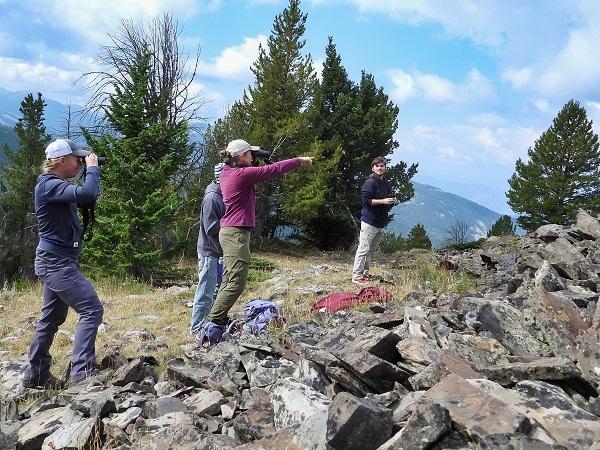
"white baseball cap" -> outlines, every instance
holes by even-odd
[[[230,142],[227,147],[226,151],[232,156],[230,157],[235,157],[240,155],[247,151],[256,150],[260,150],[260,146],[252,146],[244,140],[241,139],[237,139]]]
[[[89,151],[78,149],[75,143],[70,140],[66,139],[57,139],[48,145],[45,150],[46,158],[51,159],[60,157],[72,154],[73,155],[79,157],[84,157],[88,156],[91,152]]]

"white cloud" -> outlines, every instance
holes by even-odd
[[[39,62],[29,62],[17,59],[11,58],[0,57],[0,66],[2,69],[0,72],[0,85],[9,90],[19,91],[22,90],[43,92],[46,97],[65,102],[65,98],[69,98],[80,101],[82,99],[74,99],[73,83],[81,76],[81,69],[66,70],[53,65],[49,65]]]
[[[485,176],[481,171],[486,167],[492,169],[497,166],[513,167],[516,159],[525,157],[528,149],[539,135],[539,131],[531,128],[518,125],[507,126],[487,125],[475,125],[469,120],[461,123],[439,126],[416,125],[411,129],[399,131],[397,138],[401,144],[398,153],[401,159],[408,161],[425,162],[426,166],[434,167],[443,171],[458,168],[475,172]]]
[[[541,98],[537,98],[532,100],[533,105],[541,112],[546,114],[550,112],[551,112],[551,108],[550,103],[545,99]]]
[[[467,103],[492,98],[494,94],[494,88],[490,80],[474,68],[468,74],[463,83],[455,83],[447,79],[435,74],[423,73],[418,71],[406,72],[400,69],[392,69],[386,72],[393,85],[390,96],[393,100],[400,103],[414,97],[421,98],[432,102],[445,103]]]
[[[526,67],[519,69],[509,69],[505,71],[502,75],[503,80],[507,81],[511,84],[513,88],[521,88],[525,86],[530,83],[533,77],[533,73],[531,68]]]
[[[221,6],[222,0],[195,1],[191,0],[121,0],[117,2],[102,0],[87,0],[83,2],[76,0],[28,0],[24,6],[32,11],[32,20],[59,24],[63,27],[75,31],[81,36],[93,43],[106,42],[108,32],[113,32],[117,28],[122,19],[137,21],[146,21],[160,15],[166,11],[173,13],[175,17],[188,18],[198,12],[209,12],[213,11]]]
[[[260,44],[266,47],[267,37],[264,35],[260,35],[252,38],[245,38],[243,43],[239,45],[225,48],[220,54],[209,63],[201,62],[199,69],[200,74],[211,77],[241,80],[247,80],[251,78],[252,74],[250,68],[252,64],[257,58]]]
[[[415,1],[393,0],[337,0],[338,4],[350,4],[363,16],[383,15],[394,21],[414,26],[425,24],[435,24],[441,27],[442,37],[467,39],[488,52],[496,60],[503,79],[516,89],[523,89],[537,95],[563,100],[572,97],[600,100],[600,85],[597,81],[600,77],[600,30],[600,2],[593,0],[530,0],[526,2],[487,0],[425,0]],[[312,0],[315,5],[328,3],[318,0]],[[399,98],[406,96],[406,92],[398,91]]]

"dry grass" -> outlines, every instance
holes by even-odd
[[[193,342],[188,331],[191,309],[185,305],[193,299],[195,285],[178,293],[163,289],[155,289],[148,285],[129,280],[105,279],[93,283],[105,307],[104,321],[97,338],[97,353],[99,359],[118,350],[123,356],[132,357],[143,353],[154,355],[162,364],[167,357],[182,355],[183,347]],[[308,318],[311,306],[321,297],[332,291],[358,291],[359,287],[351,283],[350,277],[353,255],[347,253],[320,255],[316,254],[306,257],[263,252],[256,255],[247,289],[232,311],[239,311],[248,300],[259,297],[266,298],[272,297],[283,302],[283,311],[289,324]],[[395,281],[395,285],[385,284],[379,285],[393,293],[394,302],[400,302],[410,291],[423,291],[432,293],[461,292],[473,289],[473,284],[468,277],[456,275],[439,268],[430,253],[398,257],[378,255],[373,263],[371,272]],[[39,283],[33,283],[14,289],[0,289],[0,360],[8,360],[27,353],[41,306],[41,287]],[[77,319],[76,313],[70,309],[66,323],[61,326],[51,350],[54,360],[54,373],[60,374],[68,362],[72,346],[72,339]],[[179,263],[191,273],[195,273],[195,261]],[[265,266],[277,267],[275,271],[261,270]]]

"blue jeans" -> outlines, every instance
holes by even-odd
[[[198,277],[199,279],[194,298],[190,328],[190,332],[193,334],[199,331],[203,321],[211,310],[217,292],[222,280],[223,268],[221,258],[214,256],[202,256],[198,261],[199,266]]]
[[[79,320],[75,333],[72,357],[71,380],[75,382],[95,373],[97,369],[95,350],[95,343],[98,327],[102,323],[103,313],[103,307],[91,283],[83,276],[74,260],[65,259],[43,252],[46,257],[40,254],[36,255],[35,272],[43,282],[43,298],[42,315],[37,325],[31,344],[29,354],[29,365],[25,373],[26,379],[43,381],[49,377],[50,373],[51,358],[49,350],[59,326],[63,324],[67,316],[69,306],[79,314]]]

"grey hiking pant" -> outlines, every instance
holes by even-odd
[[[365,222],[361,222],[361,228],[359,238],[359,244],[355,256],[352,274],[352,278],[355,279],[361,276],[369,271],[370,266],[373,253],[383,238],[384,229],[375,227]]]
[[[32,340],[29,353],[29,365],[25,373],[25,379],[44,381],[50,375],[51,357],[49,351],[58,328],[66,319],[69,307],[73,308],[79,315],[79,321],[76,329],[72,356],[71,379],[74,383],[95,373],[97,369],[95,350],[95,341],[98,327],[102,323],[103,307],[91,283],[83,276],[78,267],[76,261],[47,253],[37,251],[35,263],[35,272],[43,282],[43,300],[42,313]]]

